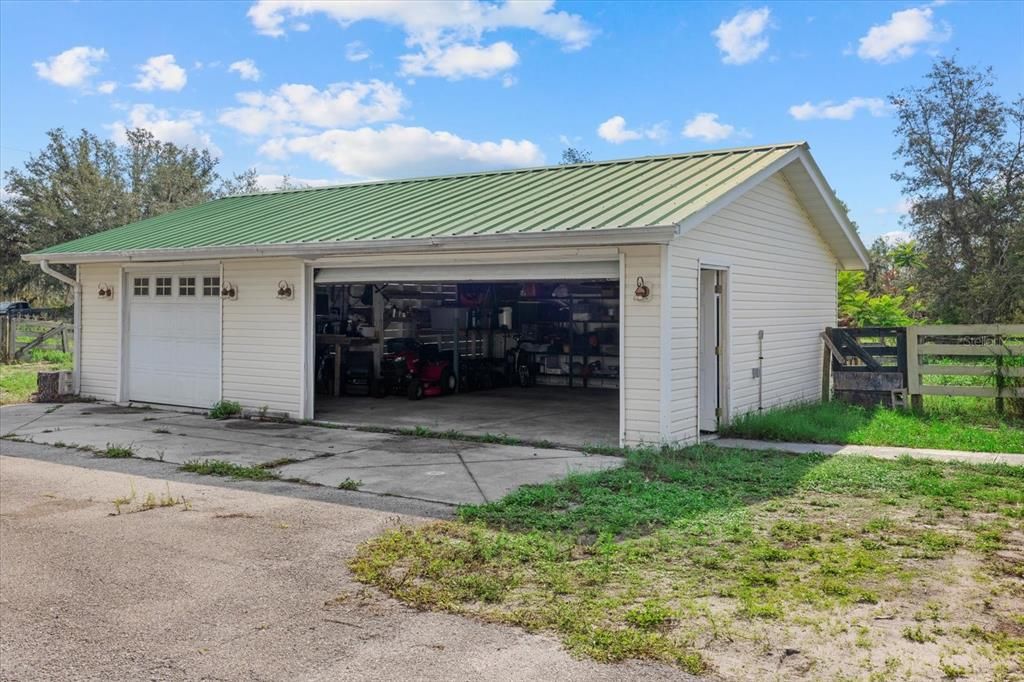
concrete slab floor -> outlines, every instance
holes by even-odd
[[[506,435],[532,442],[546,441],[570,447],[579,447],[587,444],[618,445],[619,403],[617,390],[536,386],[528,388],[511,387],[410,401],[402,395],[377,398],[361,396],[343,396],[339,398],[316,396],[315,419],[343,424],[391,428],[414,428],[420,426],[439,431],[451,430],[474,435]]]
[[[201,416],[153,409],[128,409],[88,403],[71,403],[59,406],[35,404],[0,407],[0,432],[15,439],[48,445],[85,446],[100,450],[111,444],[131,447],[137,457],[179,464],[195,459],[218,459],[244,466],[273,466],[282,478],[335,487],[347,479],[359,482],[359,491],[453,505],[493,501],[522,485],[550,481],[575,471],[595,471],[622,465],[619,457],[589,456],[574,450],[483,444],[296,424],[263,423],[240,420],[214,421]],[[94,455],[80,450],[82,458]]]

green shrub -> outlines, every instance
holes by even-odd
[[[209,411],[207,416],[211,419],[225,419],[240,415],[242,411],[240,403],[232,401],[221,400],[213,405]]]

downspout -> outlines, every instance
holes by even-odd
[[[80,390],[80,379],[81,367],[80,363],[81,329],[81,311],[82,287],[78,278],[78,269],[76,265],[76,278],[72,278],[51,268],[48,261],[44,259],[39,262],[41,270],[52,277],[71,287],[73,292],[73,372],[72,376],[73,384],[73,393],[77,395]]]

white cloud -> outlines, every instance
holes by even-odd
[[[463,38],[479,39],[484,32],[507,28],[528,29],[560,42],[569,50],[586,48],[594,36],[594,30],[587,25],[580,16],[561,11],[553,11],[554,1],[489,3],[478,0],[451,2],[444,0],[424,0],[420,2],[380,2],[376,0],[352,0],[344,3],[331,0],[259,0],[248,10],[248,16],[259,33],[276,37],[284,35],[289,27],[284,27],[287,19],[323,13],[345,27],[359,21],[377,21],[401,27],[408,35],[411,42],[416,43],[447,33]]]
[[[424,175],[543,164],[544,157],[538,146],[529,140],[470,141],[448,132],[430,130],[420,127],[406,127],[393,124],[379,130],[366,127],[355,130],[329,130],[316,135],[273,139],[261,146],[261,152],[271,158],[285,158],[292,154],[302,154],[331,166],[346,176],[360,178],[379,178]]]
[[[518,82],[518,78],[509,74],[507,74],[502,77],[501,85],[505,88],[510,88],[515,86]]]
[[[907,214],[910,211],[912,204],[911,200],[904,198],[891,205],[875,208],[874,213],[878,215],[896,215],[898,216]]]
[[[118,83],[111,81],[104,81],[99,84],[96,90],[102,94],[111,94],[118,88]]]
[[[360,41],[354,41],[348,43],[346,46],[345,55],[346,59],[351,62],[359,62],[368,59],[373,53]]]
[[[127,141],[126,133],[128,129],[143,128],[149,131],[159,140],[176,144],[208,149],[214,156],[221,156],[221,151],[213,142],[209,134],[201,129],[205,119],[199,111],[181,110],[175,118],[168,110],[158,108],[151,104],[137,104],[130,109],[126,120],[119,120],[109,126],[113,139],[121,145]]]
[[[281,174],[258,174],[256,177],[256,182],[261,191],[270,191],[279,189],[286,178],[291,187],[295,188],[328,186],[327,185],[336,184],[331,180],[319,178],[315,179],[294,177]]]
[[[430,76],[443,77],[449,80],[459,80],[466,77],[489,78],[513,67],[519,62],[519,55],[509,42],[500,41],[486,47],[462,44],[454,44],[443,47],[426,46],[421,53],[401,56],[401,74],[411,76]]]
[[[515,65],[519,57],[508,42],[499,42],[485,47],[478,44],[486,33],[501,29],[525,29],[557,41],[568,51],[583,49],[591,42],[596,32],[578,15],[554,10],[554,1],[492,3],[475,0],[452,2],[445,0],[422,0],[418,2],[383,2],[375,0],[353,0],[346,3],[327,0],[258,0],[247,13],[258,33],[277,37],[297,28],[296,19],[321,13],[345,27],[360,21],[376,21],[401,28],[406,33],[406,45],[419,51],[401,57],[404,73],[450,78],[469,77],[487,78]]]
[[[831,101],[825,101],[815,104],[808,101],[798,105],[793,105],[788,110],[791,116],[797,120],[831,119],[838,120],[851,120],[860,109],[866,110],[873,117],[885,116],[888,112],[888,106],[882,98],[852,97],[846,101],[838,104]]]
[[[256,92],[240,92],[236,97],[244,106],[225,110],[219,118],[220,122],[249,135],[297,133],[309,133],[308,127],[323,128],[346,127],[397,119],[406,103],[400,89],[390,83],[373,80],[368,82],[336,83],[321,91],[312,85],[298,84],[285,84],[270,93]]]
[[[228,72],[237,72],[242,80],[257,81],[261,78],[261,73],[256,64],[251,58],[246,58],[232,63],[228,68]]]
[[[908,232],[903,230],[894,230],[882,234],[880,237],[887,245],[891,247],[912,241],[913,239],[912,235]]]
[[[105,49],[86,46],[77,46],[51,57],[44,62],[34,62],[33,65],[38,76],[55,84],[64,87],[87,87],[92,76],[99,72],[98,63],[106,60],[108,55]]]
[[[685,123],[682,133],[684,137],[700,139],[709,142],[724,140],[734,135],[736,131],[735,126],[718,122],[718,114],[714,113],[704,112],[700,113]]]
[[[614,144],[619,144],[629,141],[644,139],[661,140],[665,138],[667,132],[664,124],[658,124],[645,129],[631,130],[626,127],[626,121],[623,116],[616,115],[601,123],[596,130],[600,138]]]
[[[889,63],[910,57],[923,45],[940,43],[948,40],[952,34],[951,28],[944,21],[941,28],[937,28],[933,20],[933,11],[931,7],[921,7],[894,12],[887,23],[871,27],[866,35],[859,39],[858,55],[861,59]]]
[[[758,9],[741,11],[730,20],[721,22],[712,34],[716,39],[717,48],[723,53],[722,62],[729,64],[744,64],[756,60],[769,48],[769,41],[765,33],[771,26],[771,13],[768,7]]]
[[[134,88],[145,91],[160,90],[179,91],[187,84],[187,75],[185,70],[175,63],[175,58],[173,54],[166,54],[152,57],[138,67],[140,73],[139,80],[133,84]]]

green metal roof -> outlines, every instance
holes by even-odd
[[[784,144],[571,165],[352,184],[227,197],[50,247],[33,255],[138,251],[149,250],[321,243],[533,233],[572,232],[678,224],[804,143]]]

